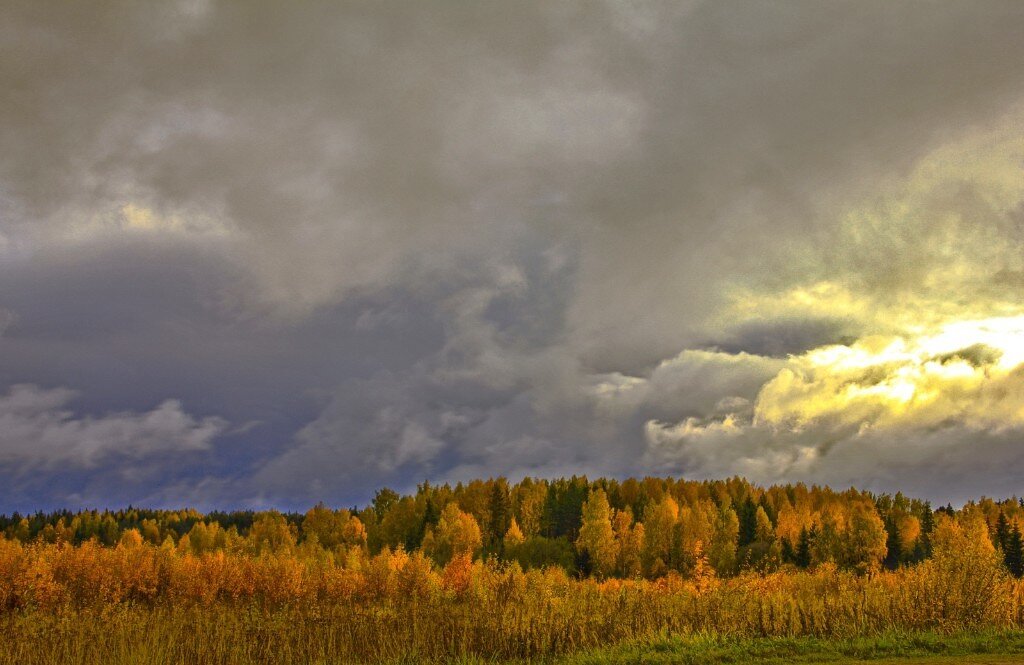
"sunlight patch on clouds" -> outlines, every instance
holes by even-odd
[[[773,321],[836,321],[833,341],[791,353],[759,386],[749,403],[738,401],[735,409],[709,409],[673,418],[658,417],[645,419],[646,465],[666,471],[710,476],[739,473],[764,481],[803,479],[840,483],[877,481],[888,487],[906,471],[956,481],[957,469],[975,468],[985,457],[1013,469],[1024,427],[1024,302],[1019,298],[1024,281],[1024,140],[1020,131],[1024,115],[1016,113],[991,132],[975,132],[930,154],[904,179],[895,181],[874,199],[844,213],[841,224],[797,247],[769,280],[733,284],[714,325],[726,331],[757,323],[768,332]]]
[[[932,428],[952,419],[969,426],[990,429],[1024,424],[1024,376],[1019,369],[1024,361],[1024,316],[947,324],[937,334],[914,338],[868,337],[849,346],[837,345],[813,350],[796,358],[761,390],[755,408],[754,423],[797,430],[823,421],[871,427],[887,427],[898,423]]]
[[[1010,114],[996,130],[972,133],[933,152],[919,163],[907,178],[873,203],[851,211],[822,259],[821,279],[806,279],[778,292],[736,291],[729,315],[742,320],[764,316],[834,317],[854,322],[858,341],[820,347],[792,357],[786,367],[760,390],[752,418],[752,425],[794,430],[818,426],[888,427],[892,426],[937,427],[952,422],[983,430],[1024,424],[1024,306],[1019,297],[1019,278],[1024,272],[1024,141],[1020,135],[1021,114]]]
[[[223,238],[229,235],[229,226],[207,214],[165,213],[137,202],[127,202],[103,214],[93,215],[68,227],[62,239],[73,243],[89,241],[115,235],[140,237],[169,237],[203,239]]]
[[[187,235],[220,236],[227,235],[228,229],[224,224],[205,216],[171,214],[167,215],[161,214],[151,208],[133,203],[127,203],[121,207],[119,219],[120,228],[130,232],[163,233],[183,234]]]
[[[783,318],[827,318],[848,321],[863,334],[924,336],[954,322],[1023,315],[1024,305],[1018,296],[1024,280],[1024,125],[1024,110],[1008,114],[995,129],[970,132],[925,156],[905,178],[895,179],[872,198],[840,212],[823,208],[824,221],[818,233],[809,233],[806,242],[792,246],[770,280],[738,282],[726,289],[727,305],[717,316],[719,325]],[[830,222],[832,216],[839,216],[838,228]]]
[[[930,334],[919,336],[869,336],[848,345],[829,345],[792,357],[760,390],[752,407],[721,415],[687,418],[675,424],[649,420],[644,427],[650,464],[681,465],[692,472],[721,473],[734,469],[764,480],[812,476],[826,460],[839,456],[860,455],[881,462],[883,457],[902,460],[899,450],[910,442],[925,438],[943,442],[941,449],[916,451],[911,457],[932,454],[941,457],[974,438],[1012,440],[1024,427],[1024,316],[953,322]],[[949,431],[948,436],[936,437],[935,433]]]

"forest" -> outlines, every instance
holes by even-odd
[[[617,480],[576,477],[551,480],[528,478],[513,484],[502,478],[447,485],[422,484],[409,496],[382,488],[365,507],[333,508],[319,504],[302,513],[127,509],[0,515],[0,636],[16,649],[0,652],[0,662],[52,662],[32,644],[47,643],[68,662],[124,661],[144,633],[151,662],[360,662],[443,661],[450,658],[541,659],[656,637],[711,634],[749,638],[847,638],[901,631],[1015,630],[1024,626],[1024,584],[1021,580],[1024,501],[981,498],[954,509],[903,496],[798,484],[761,488],[742,479],[699,481],[658,478]]]

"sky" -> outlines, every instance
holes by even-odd
[[[193,1],[81,3],[13,0],[0,11],[0,512],[68,507],[306,508],[314,503],[363,504],[380,488],[501,476],[745,476],[758,483],[804,482],[905,493],[939,502],[1024,493],[1024,24],[1024,2],[833,1],[353,2],[249,3]]]

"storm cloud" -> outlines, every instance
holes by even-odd
[[[985,366],[1008,360],[985,354],[970,368],[979,383],[965,393],[933,378],[929,357],[915,354],[877,372],[905,372],[921,408],[893,421],[840,404],[843,370],[809,363],[826,349],[879,350],[882,338],[915,347],[954,324],[1024,315],[1018,292],[1024,272],[1024,7],[1019,3],[800,2],[778,5],[724,2],[316,3],[277,6],[189,0],[161,3],[10,2],[0,8],[0,384],[0,510],[123,502],[210,507],[363,502],[377,486],[500,475],[677,473],[692,476],[746,474],[763,481],[798,479],[913,491],[937,500],[1015,489],[991,474],[1019,457],[1016,366],[985,375]],[[787,373],[801,372],[804,394],[838,407],[783,427],[764,418]],[[958,338],[956,351],[993,341],[980,323]],[[1021,331],[1010,326],[991,348],[1012,347]],[[2,410],[33,395],[32,412]]]

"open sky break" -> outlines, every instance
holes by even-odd
[[[757,482],[800,481],[905,492],[942,502],[1021,492],[1024,457],[1024,2],[944,2],[395,2],[252,3],[168,2],[4,2],[0,19],[0,510],[119,505],[304,508],[319,500],[344,505],[368,501],[374,489],[502,475],[744,475]]]

